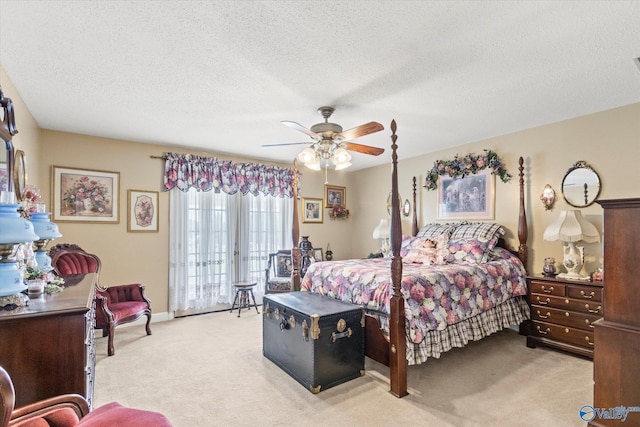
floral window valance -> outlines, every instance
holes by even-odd
[[[425,183],[424,187],[428,190],[436,190],[438,177],[447,174],[453,178],[463,178],[470,174],[475,174],[484,169],[490,168],[493,175],[497,175],[504,182],[508,182],[512,177],[505,167],[503,163],[494,151],[485,149],[482,155],[469,154],[463,157],[456,155],[452,161],[440,160],[436,161],[432,169],[426,173]]]
[[[194,187],[199,191],[212,191],[233,194],[240,192],[244,195],[248,193],[255,195],[263,194],[279,197],[293,197],[294,169],[251,163],[236,163],[215,158],[187,154],[165,153],[164,192],[175,188],[185,192]]]

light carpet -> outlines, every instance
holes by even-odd
[[[584,426],[578,409],[593,402],[592,361],[541,347],[532,349],[526,347],[525,338],[512,330],[503,331],[460,349],[455,349],[422,365],[409,367],[409,395],[400,400],[389,393],[388,368],[367,358],[364,376],[314,395],[262,355],[262,317],[253,311],[243,311],[239,319],[235,313],[222,312],[152,323],[153,336],[145,336],[143,325],[117,328],[115,342],[116,356],[106,357],[106,339],[96,332],[97,358],[94,407],[113,401],[132,407],[157,411],[166,415],[175,427],[274,425],[319,426],[384,426],[388,425],[475,426]]]

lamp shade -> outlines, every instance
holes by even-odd
[[[59,231],[57,224],[50,222],[49,218],[50,212],[40,212],[38,213],[31,213],[31,221],[33,225],[35,233],[39,238],[38,240],[50,240],[61,237],[62,235]]]
[[[31,222],[21,217],[17,210],[20,205],[14,204],[0,204],[0,244],[14,244],[30,242],[38,240],[39,237],[34,233],[34,229]]]
[[[562,210],[559,217],[547,227],[542,238],[547,241],[558,241],[571,242],[584,241],[588,243],[599,242],[600,237],[596,227],[584,219],[579,210]]]
[[[381,219],[379,223],[373,231],[372,237],[375,239],[385,239],[389,237],[390,233],[390,229],[389,224],[387,219]]]

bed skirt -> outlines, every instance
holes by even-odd
[[[449,326],[445,329],[440,331],[430,331],[421,343],[413,343],[409,337],[407,341],[407,361],[409,365],[415,365],[423,363],[429,358],[439,358],[442,354],[454,348],[461,348],[471,341],[477,341],[489,335],[514,325],[518,325],[530,317],[529,307],[523,295],[508,300],[500,305],[464,321]],[[388,332],[388,322],[386,318],[379,318],[380,323]]]

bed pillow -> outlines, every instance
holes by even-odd
[[[475,239],[483,238],[489,240],[493,238],[498,238],[504,235],[505,231],[503,227],[497,223],[477,222],[470,223],[461,223],[453,230],[449,238],[453,240],[464,238],[477,238]]]
[[[436,265],[444,263],[444,257],[445,241],[444,236],[441,235],[434,239],[412,238],[411,243],[407,248],[405,255],[403,255],[403,262],[423,264],[426,265]]]
[[[432,239],[442,235],[447,239],[448,239],[451,234],[461,223],[434,223],[425,224],[416,235],[416,237]]]
[[[489,244],[486,250],[486,257],[481,261],[484,262],[488,261],[490,251],[494,249],[498,242],[499,238],[505,234],[505,229],[500,225],[495,223],[477,222],[472,223],[466,223],[459,226],[451,233],[450,240],[455,241],[461,239],[477,239],[483,242],[488,242]]]
[[[444,262],[454,264],[463,263],[478,264],[487,262],[492,249],[497,244],[497,238],[488,239],[482,237],[478,238],[472,238],[450,239],[446,244],[443,257]]]

